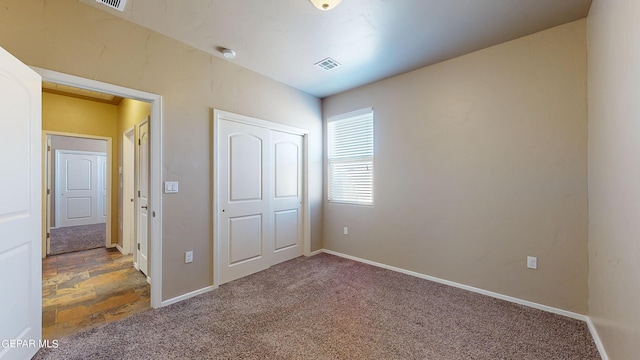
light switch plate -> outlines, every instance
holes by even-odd
[[[537,269],[537,257],[529,256],[527,256],[527,268],[532,269]]]
[[[185,263],[192,263],[193,261],[193,251],[187,251],[185,254]]]
[[[179,186],[177,181],[166,181],[165,184],[165,193],[178,193],[179,191]]]

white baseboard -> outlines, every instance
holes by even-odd
[[[151,285],[151,279],[148,275],[146,278],[147,283]]]
[[[105,246],[107,248],[113,248],[118,246],[118,244],[110,244]]]
[[[322,249],[318,250],[312,252],[305,256],[310,257],[315,256],[324,252],[324,250]]]
[[[137,262],[134,261],[133,266],[135,269],[139,271],[140,269],[139,264],[138,266]]]
[[[168,300],[162,301],[160,306],[162,307],[170,305],[187,299],[199,295],[212,291],[214,288],[214,286],[209,286],[204,288],[181,295]]]
[[[606,352],[603,344],[600,338],[596,328],[594,324],[591,319],[592,318],[587,317],[586,323],[587,323],[589,329],[598,350],[601,356],[602,360],[609,360],[609,358]]]
[[[329,250],[324,249],[323,252],[329,254],[345,258],[378,267],[397,272],[458,288],[488,296],[526,306],[583,321],[587,321],[588,317],[584,315],[552,307],[521,299],[493,292],[478,288],[431,276],[400,268],[360,258]]]
[[[122,247],[118,244],[115,245],[117,246],[115,246],[119,252],[123,255],[127,255]]]

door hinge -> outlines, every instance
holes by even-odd
[[[140,190],[138,190],[137,194],[138,192],[138,199],[140,196]]]
[[[50,232],[47,232],[46,236],[48,240],[50,237]]]
[[[137,249],[140,250],[140,243],[137,244]]]
[[[47,195],[50,195],[50,189],[47,189]]]
[[[141,145],[141,139],[138,139],[138,145]]]
[[[47,146],[47,151],[51,151],[51,146]]]

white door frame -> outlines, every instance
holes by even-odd
[[[219,273],[219,269],[220,263],[219,258],[221,254],[219,250],[220,245],[219,234],[219,206],[217,197],[219,189],[219,183],[218,179],[220,171],[218,167],[220,163],[219,158],[219,146],[218,133],[220,120],[232,121],[265,128],[303,136],[303,189],[304,193],[302,206],[303,216],[303,256],[310,256],[311,252],[310,233],[310,207],[308,185],[309,151],[308,146],[309,131],[302,129],[282,124],[250,117],[216,109],[214,109],[213,116],[213,148],[214,170],[213,192],[214,196],[212,217],[214,230],[213,248],[214,268],[214,282],[213,287],[218,288],[220,284]]]
[[[162,170],[162,97],[159,95],[93,80],[36,67],[31,68],[41,76],[44,81],[120,96],[151,103],[150,129],[150,183],[149,210],[151,211],[149,239],[150,243],[151,275],[151,307],[158,308],[169,304],[162,301]],[[47,235],[43,234],[43,249],[47,248],[44,239]]]
[[[123,216],[122,223],[123,245],[122,252],[125,254],[131,254],[133,249],[132,245],[135,232],[135,195],[135,126],[129,129],[124,131],[122,135],[122,157],[123,161],[122,166],[121,201],[123,205]],[[130,194],[125,193],[128,189]]]
[[[61,199],[59,195],[61,191],[59,186],[61,183],[59,157],[64,154],[98,156],[105,156],[107,164],[106,175],[107,198],[106,211],[106,221],[107,235],[105,241],[105,247],[115,247],[115,244],[111,245],[110,233],[109,229],[111,225],[111,199],[112,193],[110,185],[111,170],[110,157],[108,153],[104,152],[99,152],[75,150],[56,149],[55,153],[56,173],[56,177],[55,181],[56,185],[56,194],[54,194],[56,198],[56,227],[59,227]],[[99,192],[96,187],[96,196]],[[97,186],[99,186],[98,182]]]
[[[135,176],[135,186],[136,192],[134,213],[136,226],[136,231],[134,235],[135,242],[138,246],[141,242],[143,228],[140,224],[142,223],[143,212],[141,206],[142,199],[141,196],[142,172],[141,170],[143,162],[142,163],[141,136],[141,127],[146,124],[148,129],[150,126],[149,120],[145,119],[136,125],[137,132],[136,139],[137,146],[134,145],[136,150],[135,156],[136,160]],[[147,280],[150,284],[149,262],[148,259],[145,265],[141,260],[143,252],[136,245],[134,259],[137,265],[137,269],[147,276]],[[146,256],[149,257],[149,235],[147,227],[146,242]],[[149,174],[147,174],[147,203],[148,205],[149,194]],[[147,170],[149,165],[149,159],[148,148],[147,151]],[[147,223],[149,218],[150,213],[148,209],[146,211]],[[147,130],[147,137],[150,136],[149,130]]]
[[[61,136],[90,139],[107,141],[107,189],[109,196],[107,196],[107,215],[105,241],[105,247],[112,247],[116,245],[111,245],[112,240],[111,225],[111,208],[112,204],[111,199],[112,159],[112,141],[111,137],[106,137],[75,133],[63,132],[57,131],[43,130],[43,149],[44,153],[43,158],[47,159],[44,168],[47,172],[44,183],[44,188],[43,192],[46,200],[46,208],[44,213],[47,218],[43,222],[43,258],[50,253],[50,226],[55,224],[50,224],[48,220],[50,216],[50,211],[55,211],[57,221],[57,209],[51,209],[51,204],[47,195],[47,189],[51,189],[49,181],[56,181],[56,179],[50,179],[50,167],[53,166],[55,156],[50,151],[48,139],[51,136]],[[56,196],[56,194],[51,194],[48,196]],[[60,205],[56,202],[56,208]],[[69,150],[64,150],[70,152]]]
[[[50,220],[53,209],[51,207],[51,201],[53,194],[51,194],[51,183],[56,180],[51,178],[53,159],[51,149],[51,136],[47,134],[43,131],[43,135],[45,142],[43,149],[45,156],[43,157],[44,165],[44,172],[45,172],[43,184],[45,189],[44,194],[44,203],[45,209],[44,213],[45,219],[43,228],[45,240],[45,246],[42,252],[42,258],[44,258],[50,254],[50,232],[52,225]]]

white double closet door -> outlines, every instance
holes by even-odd
[[[303,135],[272,130],[268,128],[220,119],[218,130],[218,170],[219,252],[218,261],[219,283],[222,284],[256,272],[264,270],[275,264],[300,256],[303,252]]]

